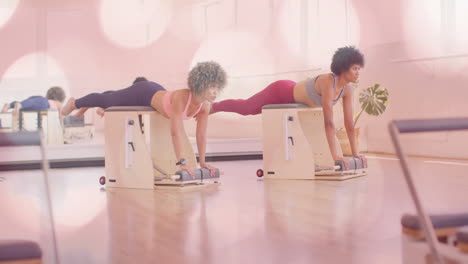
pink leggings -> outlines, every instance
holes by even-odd
[[[220,102],[214,103],[212,107],[212,113],[221,112],[232,112],[237,113],[241,115],[255,115],[260,114],[264,105],[273,104],[284,104],[295,103],[293,94],[294,88],[296,84],[294,81],[286,80],[280,80],[272,83],[264,89],[251,97],[247,99],[236,99],[224,100]]]

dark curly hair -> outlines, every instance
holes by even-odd
[[[362,53],[357,49],[353,46],[340,47],[334,54],[331,65],[331,70],[335,75],[339,75],[344,72],[348,71],[352,65],[357,64],[364,68],[364,57]]]
[[[148,81],[145,77],[139,76],[141,77],[136,77],[136,78],[133,82],[133,84],[138,83],[136,82]]]
[[[65,99],[65,92],[61,87],[55,86],[50,88],[49,88],[46,95],[46,98],[50,100],[55,100],[60,102],[63,103]]]
[[[222,67],[216,62],[212,61],[206,62],[201,62],[196,65],[190,72],[188,78],[188,86],[191,91],[198,95],[202,94],[205,90],[211,87],[215,87],[221,90],[224,88],[227,82],[227,77],[226,73]]]

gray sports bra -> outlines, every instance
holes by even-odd
[[[315,88],[315,84],[316,80],[320,75],[319,75],[314,78],[309,80],[307,80],[305,84],[307,93],[309,97],[313,102],[319,106],[322,106],[322,96],[318,94]],[[338,97],[334,100],[333,101],[333,105],[335,105],[344,95],[344,93],[346,86],[344,86]],[[333,79],[333,87],[335,91],[336,89],[336,75],[332,73]]]

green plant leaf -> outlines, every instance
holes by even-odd
[[[362,91],[359,96],[359,101],[361,105],[362,110],[363,110],[368,114],[374,116],[378,116],[384,113],[387,107],[389,94],[387,89],[380,86],[380,84],[374,84],[374,85]]]

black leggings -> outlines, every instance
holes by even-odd
[[[80,98],[75,100],[75,105],[77,108],[88,107],[100,107],[105,109],[109,107],[116,106],[151,106],[151,101],[154,94],[159,91],[165,91],[166,89],[160,85],[154,82],[145,81],[141,82],[138,82],[127,88],[115,91],[108,91],[101,93],[92,93]]]

